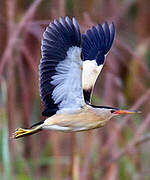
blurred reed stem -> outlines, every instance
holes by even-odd
[[[1,149],[2,155],[3,171],[3,179],[6,180],[10,180],[11,178],[11,164],[9,148],[9,139],[8,135],[9,137],[8,128],[8,119],[6,113],[6,107],[5,109],[6,103],[6,93],[7,95],[6,85],[4,81],[2,81],[1,86],[1,92],[2,98],[1,96],[2,102],[2,108],[1,112],[2,128],[2,145]]]

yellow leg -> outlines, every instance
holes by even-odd
[[[33,134],[40,131],[41,129],[42,131],[42,125],[38,125],[40,126],[36,126],[35,128],[27,129],[19,128],[15,131],[13,135],[14,139],[15,139],[25,136]]]

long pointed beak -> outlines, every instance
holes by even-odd
[[[116,115],[128,114],[141,113],[139,111],[133,110],[117,110],[112,113]]]

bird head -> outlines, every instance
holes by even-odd
[[[139,111],[133,110],[124,110],[115,108],[109,109],[106,108],[104,112],[105,112],[103,115],[104,119],[103,117],[104,123],[104,124],[113,117],[115,117],[121,115],[130,115],[135,113],[139,113]]]
[[[105,120],[109,120],[111,118],[115,116],[122,115],[128,115],[136,113],[139,113],[139,111],[133,110],[124,110],[116,108],[104,106],[99,106],[91,105],[97,112],[101,117],[101,118]]]

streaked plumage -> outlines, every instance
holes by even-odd
[[[44,122],[40,122],[32,126],[31,129],[25,129],[19,128],[15,133],[14,138],[18,138],[22,136],[29,135],[44,129],[56,130],[60,131],[71,132],[83,131],[96,128],[101,127],[112,117],[118,114],[132,113],[135,111],[125,111],[110,107],[96,106],[90,104],[91,93],[97,78],[103,66],[106,55],[110,49],[114,40],[115,30],[113,23],[109,25],[105,22],[102,27],[99,23],[96,27],[93,27],[84,34],[81,35],[78,24],[75,18],[70,19],[69,17],[63,18],[60,17],[59,21],[55,20],[50,23],[43,35],[42,46],[41,45],[42,58],[39,67],[39,81],[40,95],[44,108],[42,115],[48,117]]]

